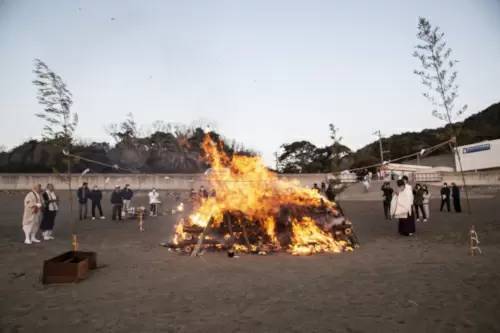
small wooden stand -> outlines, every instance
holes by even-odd
[[[140,232],[143,232],[144,230],[144,226],[143,221],[144,223],[144,217],[145,209],[139,208],[137,213],[139,222],[139,228]]]
[[[482,254],[482,252],[479,246],[480,241],[479,241],[477,233],[475,230],[475,226],[473,224],[469,232],[469,255],[474,256],[476,255],[476,253]]]

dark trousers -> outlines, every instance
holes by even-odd
[[[449,213],[450,211],[450,200],[449,198],[447,199],[442,199],[441,202],[440,211],[443,211],[443,208],[445,204]]]
[[[79,203],[79,218],[80,220],[85,219],[87,219],[87,202],[83,203]]]
[[[97,208],[101,217],[103,216],[103,213],[101,203],[100,201],[95,201],[97,202],[92,201],[92,217],[95,217],[95,212],[96,208]]]
[[[112,207],[112,220],[116,220],[117,217],[119,221],[120,220],[121,220],[122,205],[120,204],[113,204]]]
[[[157,210],[158,208],[158,204],[150,204],[150,211],[152,215],[156,216],[158,214]]]
[[[455,212],[459,213],[460,211],[461,213],[461,206],[460,199],[458,199],[454,198],[453,200],[453,204]]]
[[[55,219],[57,212],[58,211],[53,211],[47,210],[43,212],[43,215],[40,227],[41,230],[44,231],[53,230],[54,226]]]
[[[383,205],[384,213],[386,219],[390,219],[390,210],[391,202],[385,201],[383,201]]]
[[[419,213],[419,211],[421,211],[423,218],[423,219],[427,219],[426,213],[424,209],[423,204],[418,204],[420,205],[414,205],[415,209],[416,217],[418,219],[420,218]]]

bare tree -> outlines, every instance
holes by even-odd
[[[414,73],[420,77],[422,84],[428,89],[422,95],[430,101],[434,108],[432,114],[436,117],[448,123],[450,129],[452,149],[456,155],[466,195],[468,212],[471,213],[465,178],[462,167],[461,158],[457,148],[457,130],[454,123],[467,109],[467,104],[456,108],[456,101],[459,96],[458,91],[459,86],[456,82],[458,72],[455,68],[455,64],[459,62],[451,57],[452,49],[448,47],[444,37],[444,33],[440,31],[440,27],[433,27],[427,19],[420,17],[418,23],[418,30],[417,37],[420,42],[415,46],[415,50],[413,56],[420,60],[421,70],[414,70]]]
[[[37,113],[36,116],[47,121],[43,133],[43,137],[65,147],[69,146],[73,140],[73,135],[78,122],[78,115],[70,109],[73,103],[71,93],[60,76],[53,72],[44,62],[39,59],[34,59],[35,67],[33,71],[37,77],[32,83],[38,88],[38,93],[37,98],[40,104],[45,106],[43,113]]]
[[[338,135],[339,133],[339,128],[335,127],[333,123],[330,123],[329,126],[330,134],[330,138],[333,142],[329,148],[328,146],[331,171],[339,171],[341,161],[345,157],[351,153],[350,149],[342,144],[341,143],[343,137]]]
[[[444,37],[444,33],[440,31],[440,27],[433,27],[427,19],[419,17],[417,38],[421,41],[415,48],[413,56],[419,59],[422,67],[420,70],[414,70],[414,73],[420,77],[422,83],[428,90],[422,94],[432,103],[434,108],[432,114],[436,117],[447,122],[451,126],[466,110],[468,105],[463,105],[457,108],[455,104],[458,94],[458,90],[459,86],[456,82],[458,71],[454,68],[458,60],[452,59],[451,55],[452,49],[448,47]]]

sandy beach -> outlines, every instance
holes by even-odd
[[[381,201],[345,201],[340,203],[353,224],[362,246],[352,253],[298,257],[285,254],[262,256],[242,255],[231,260],[224,253],[208,253],[201,257],[193,258],[170,252],[158,244],[171,236],[177,216],[169,214],[146,220],[145,229],[141,234],[135,221],[115,222],[110,220],[109,194],[105,195],[105,211],[109,219],[77,222],[81,250],[97,251],[99,268],[91,273],[88,279],[76,284],[44,285],[40,282],[43,261],[70,249],[70,216],[65,203],[56,221],[55,240],[29,246],[22,244],[21,215],[23,193],[0,193],[2,216],[0,222],[0,282],[0,326],[2,332],[342,332],[499,332],[500,328],[498,317],[500,306],[500,198],[499,192],[486,198],[472,200],[472,214],[440,213],[437,200],[432,200],[430,222],[417,224],[416,235],[408,238],[397,235],[397,222],[384,221]],[[467,254],[468,229],[474,223],[480,238],[483,255],[472,257]],[[167,211],[177,203],[172,195],[163,205],[162,210]],[[135,200],[135,205],[147,203],[143,195]]]

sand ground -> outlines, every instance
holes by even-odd
[[[346,201],[341,204],[353,222],[362,246],[353,253],[296,257],[285,254],[265,256],[243,256],[232,260],[221,254],[210,253],[198,258],[176,255],[157,245],[171,235],[176,216],[169,215],[147,220],[145,232],[139,233],[136,222],[88,221],[78,224],[81,250],[97,251],[100,268],[92,272],[88,279],[77,284],[43,285],[40,281],[42,261],[70,249],[70,218],[65,204],[56,222],[56,240],[30,246],[24,245],[21,227],[22,193],[0,193],[0,200],[0,327],[2,332],[340,332],[500,332],[500,195],[472,200],[473,215],[438,212],[438,201],[432,200],[431,219],[427,224],[418,224],[416,236],[408,238],[397,236],[397,223],[384,221],[381,203],[376,201]],[[467,256],[467,232],[470,224],[475,224],[480,236],[483,255],[474,257]],[[172,207],[175,201],[172,197],[164,205],[164,209]],[[146,202],[142,196],[135,202]]]

